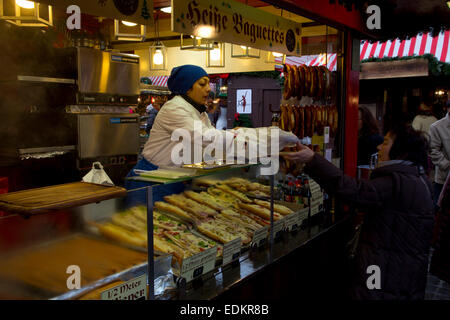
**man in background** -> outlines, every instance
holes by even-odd
[[[151,130],[157,114],[159,112],[161,105],[157,99],[156,100],[154,96],[151,100],[151,103],[147,106],[146,110],[148,115],[146,126],[146,130],[147,134],[149,134]]]
[[[446,103],[447,109],[446,116],[430,125],[429,133],[430,139],[430,157],[432,162],[435,167],[434,188],[434,202],[437,206],[438,199],[450,169],[450,119],[449,115],[450,111],[450,98]]]
[[[415,130],[423,132],[427,137],[428,138],[429,129],[432,123],[436,122],[438,120],[433,114],[432,107],[429,103],[422,102],[419,107],[418,113],[414,119],[412,123],[412,126]]]

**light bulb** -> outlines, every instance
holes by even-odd
[[[163,64],[164,58],[161,49],[156,49],[153,56],[153,62],[155,65],[159,65]]]
[[[159,9],[162,11],[166,13],[167,13],[171,14],[172,10],[173,9],[169,6],[170,7],[166,7]]]
[[[217,61],[220,60],[220,49],[216,49],[218,48],[214,49],[210,52],[210,56],[211,60]]]
[[[196,33],[200,36],[204,38],[210,38],[212,36],[213,32],[213,28],[209,26],[202,26],[198,28]]]
[[[136,23],[125,21],[122,20],[121,22],[125,25],[128,26],[133,27],[131,26],[135,26],[138,24]]]
[[[16,4],[22,8],[27,9],[32,9],[36,6],[35,5],[33,1],[21,0],[16,0]]]
[[[273,56],[276,57],[280,57],[284,55],[281,53],[276,52],[272,52]]]
[[[192,35],[189,37],[194,38],[198,40],[201,40],[203,38],[199,37],[195,36],[195,37]]]
[[[244,50],[246,50],[248,48],[245,46],[239,46]]]

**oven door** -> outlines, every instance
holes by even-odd
[[[94,158],[118,155],[127,155],[138,154],[139,150],[139,122],[137,114],[78,114],[78,150],[80,159]]]

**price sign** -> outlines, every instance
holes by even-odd
[[[252,242],[252,245],[256,245],[257,247],[262,246],[265,242],[266,241],[269,228],[270,227],[266,226],[255,231],[254,234]]]
[[[311,195],[311,203],[314,203],[319,201],[323,201],[323,194],[320,190],[319,192],[316,192]]]
[[[325,159],[326,159],[330,162],[332,162],[332,149],[328,148],[325,151]]]
[[[199,276],[208,272],[214,269],[215,265],[217,250],[217,246],[214,247],[199,253],[187,258],[182,261],[180,276],[186,279],[186,282],[188,282]]]
[[[303,209],[298,212],[299,214],[299,219],[300,225],[302,221],[303,223],[303,220],[307,219],[309,211],[309,208],[308,207]]]
[[[330,127],[326,126],[325,128],[324,126],[324,143],[329,143]]]
[[[274,238],[276,238],[280,236],[282,231],[284,227],[284,220],[286,219],[279,219],[281,220],[274,221],[273,228],[273,232]]]
[[[295,212],[286,216],[285,221],[285,226],[288,231],[293,231],[297,230],[300,225],[299,216],[299,212]]]
[[[234,260],[239,258],[241,250],[241,244],[242,242],[240,237],[237,238],[229,242],[224,244],[223,249],[223,265],[225,265],[229,263]]]
[[[104,291],[101,294],[101,300],[137,300],[146,299],[147,293],[146,275],[145,274],[130,280],[126,282]]]
[[[311,205],[311,216],[312,216],[318,213],[323,204],[323,199],[319,199],[317,200],[312,202]]]

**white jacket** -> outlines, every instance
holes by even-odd
[[[176,129],[185,129],[183,133],[187,133],[194,142],[191,146],[192,150],[201,151],[196,153],[197,159],[190,155],[189,160],[183,161],[183,163],[195,163],[205,161],[202,157],[205,150],[211,149],[211,140],[202,139],[204,132],[210,132],[209,136],[214,137],[214,141],[222,141],[224,160],[226,154],[233,153],[236,147],[235,140],[247,139],[249,134],[253,134],[256,138],[255,142],[259,145],[258,148],[265,148],[264,140],[257,139],[261,135],[258,133],[263,131],[267,128],[244,128],[236,130],[221,130],[215,129],[212,125],[206,112],[201,113],[183,98],[180,96],[176,96],[161,107],[156,117],[148,140],[145,145],[142,153],[145,159],[157,166],[178,166],[182,164],[174,163],[171,158],[173,148],[175,155],[182,154],[180,146],[182,132]],[[266,150],[270,154],[277,152],[288,144],[295,144],[298,140],[294,134],[279,130],[279,150]],[[249,151],[246,147],[246,159],[253,159],[252,154],[249,155]],[[198,137],[202,140],[192,139],[194,137]],[[171,141],[174,136],[176,137],[175,141]],[[268,143],[271,141],[269,136]],[[198,156],[200,152],[200,159]]]
[[[430,157],[432,161],[435,166],[435,182],[440,184],[444,184],[448,175],[450,167],[450,120],[448,112],[445,117],[435,122],[431,125],[429,130],[430,140]]]

